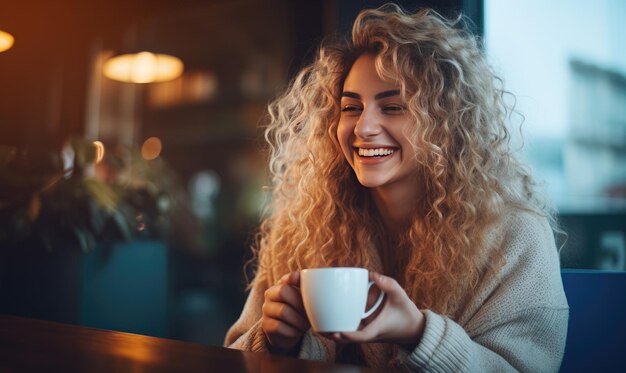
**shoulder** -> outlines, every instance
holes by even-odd
[[[499,226],[501,240],[498,248],[499,254],[503,259],[503,263],[497,274],[497,280],[500,290],[507,289],[516,293],[516,301],[520,301],[518,306],[544,306],[560,304],[566,304],[564,296],[560,272],[560,262],[552,228],[547,217],[540,214],[517,209],[508,213]]]
[[[535,267],[546,267],[553,271],[560,268],[560,264],[553,231],[549,221],[547,217],[533,212],[515,209],[506,214],[497,229],[500,233],[501,240],[499,249],[505,260],[504,269],[512,270],[516,268],[521,269],[523,268],[531,270]]]
[[[466,311],[458,318],[461,324],[476,332],[493,325],[518,313],[533,312],[540,310],[566,312],[568,306],[562,284],[559,257],[550,223],[547,217],[531,212],[520,210],[512,210],[498,224],[494,225],[491,235],[493,239],[489,256],[493,261],[500,260],[500,265],[496,266],[495,271],[485,275],[479,283],[472,299],[466,306]]]
[[[533,238],[548,238],[546,236],[553,238],[552,234],[552,230],[547,216],[540,213],[514,208],[507,212],[500,225],[509,236],[518,236],[521,238],[535,239]]]

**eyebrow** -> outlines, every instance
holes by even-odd
[[[374,97],[375,100],[379,100],[385,98],[395,96],[400,94],[400,90],[398,89],[393,89],[395,90],[390,90],[381,92],[376,94]],[[343,97],[347,97],[357,99],[361,99],[361,96],[357,93],[352,92],[348,91],[344,91],[341,95]]]

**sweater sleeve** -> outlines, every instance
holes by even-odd
[[[426,312],[427,325],[421,341],[417,348],[406,357],[406,365],[413,370],[425,372],[514,372],[557,372],[560,365],[567,324],[567,310],[543,309],[532,309],[518,312],[492,329],[472,339],[462,327],[450,319],[431,312]]]
[[[485,281],[476,298],[480,304],[463,326],[453,320],[430,311],[425,311],[426,325],[420,342],[414,350],[404,356],[404,363],[411,370],[425,372],[506,372],[510,371],[535,372],[554,372],[558,371],[564,351],[569,311],[561,282],[557,251],[549,225],[540,219],[527,217],[513,219],[504,246],[506,263],[497,278]]]
[[[256,282],[249,294],[239,319],[230,328],[225,337],[224,346],[229,348],[257,352],[267,352],[266,338],[260,326],[264,293],[267,288],[264,282]]]
[[[269,352],[267,339],[261,327],[262,307],[264,300],[264,293],[268,287],[265,282],[257,281],[249,294],[239,319],[230,328],[225,337],[224,346],[230,348],[246,351],[259,352]],[[330,362],[334,362],[335,358],[335,347],[333,342],[324,338],[318,337],[308,330],[303,337],[298,357],[309,360],[313,360]]]

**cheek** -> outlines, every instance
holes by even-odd
[[[351,136],[353,132],[352,127],[347,123],[340,121],[337,127],[337,138],[343,152],[348,159],[351,152],[352,147],[351,142]]]

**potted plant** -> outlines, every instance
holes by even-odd
[[[184,193],[177,186],[174,177],[163,177],[164,165],[158,162],[146,162],[131,149],[108,151],[104,157],[102,145],[84,140],[73,139],[62,150],[20,149],[16,147],[0,146],[0,312],[10,313],[67,322],[79,323],[81,256],[96,251],[105,260],[110,253],[111,243],[142,237],[168,238],[172,232],[173,213],[190,218],[179,211],[184,210]]]

